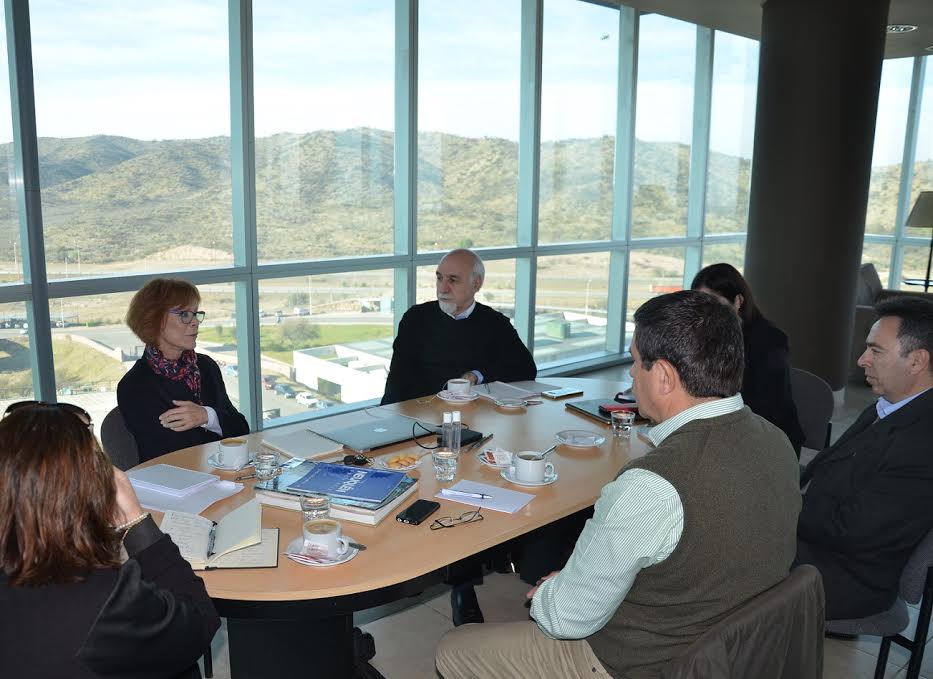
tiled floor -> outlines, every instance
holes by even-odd
[[[389,679],[435,679],[434,652],[439,640],[452,626],[448,590],[441,586],[425,592],[422,596],[359,613],[355,622],[375,637],[377,653],[371,664]],[[862,637],[852,640],[826,639],[824,643],[824,679],[870,679],[874,675],[879,639],[871,637]],[[487,622],[527,620],[528,612],[523,605],[528,587],[513,575],[493,574],[486,577],[483,585],[476,589]],[[870,390],[855,381],[847,389],[845,404],[837,409],[833,418],[833,438],[838,437],[866,406],[874,400]],[[220,679],[229,678],[226,631],[224,626],[216,636],[213,645],[214,676]],[[885,675],[887,679],[905,677],[908,654],[903,648],[892,646]],[[933,631],[928,637],[921,674],[926,679],[933,679]],[[621,377],[622,368],[616,368],[597,375],[609,379]],[[911,608],[911,625],[906,635],[911,638],[917,611]]]

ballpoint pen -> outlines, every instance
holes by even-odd
[[[479,447],[480,447],[492,438],[493,434],[489,434],[477,441],[472,444],[468,447],[467,452],[471,451]]]
[[[461,496],[477,498],[482,499],[490,499],[493,497],[487,494],[463,491],[452,489],[442,489],[441,493],[445,495],[457,495]]]

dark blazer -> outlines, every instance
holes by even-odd
[[[149,518],[130,530],[124,543],[130,558],[120,569],[97,569],[80,582],[31,587],[13,587],[0,571],[0,668],[4,677],[22,679],[59,677],[71,679],[113,679],[200,678],[197,661],[219,627],[219,618],[200,578],[196,577],[173,543]]]
[[[861,617],[886,610],[895,600],[901,573],[914,548],[933,526],[933,392],[932,388],[886,418],[878,420],[875,405],[869,406],[834,445],[820,452],[803,472],[802,484],[808,483],[798,524],[798,563],[813,563],[822,572],[827,599],[827,620]]]
[[[223,436],[218,435],[200,426],[180,433],[163,427],[159,421],[159,415],[176,406],[171,401],[194,401],[194,395],[183,381],[173,381],[156,375],[144,358],[138,360],[120,381],[117,390],[118,405],[128,428],[136,440],[141,462],[148,460],[173,451],[218,440],[222,438],[249,434],[249,428],[245,419],[236,409],[227,396],[219,367],[211,358],[197,353],[197,363],[201,373],[201,405],[212,407],[217,413]]]
[[[805,437],[799,422],[791,388],[788,339],[786,334],[766,319],[760,318],[743,326],[745,357],[745,367],[741,392],[743,399],[750,409],[782,430],[787,435],[799,459],[800,449]]]
[[[393,346],[393,354],[382,403],[387,404],[436,393],[444,388],[448,379],[457,378],[473,369],[482,372],[484,382],[534,379],[537,371],[533,358],[506,316],[487,306],[477,302],[473,311],[467,319],[455,320],[440,309],[437,300],[413,306],[403,315]]]

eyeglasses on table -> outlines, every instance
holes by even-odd
[[[479,509],[468,511],[463,513],[457,517],[452,517],[448,516],[435,519],[430,526],[430,530],[438,530],[446,528],[453,528],[457,526],[480,521],[484,519]]]

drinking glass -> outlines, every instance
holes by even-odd
[[[620,410],[611,412],[611,420],[613,436],[626,438],[630,437],[635,418],[635,413],[625,410]]]
[[[445,448],[440,448],[432,452],[435,474],[437,480],[447,482],[452,481],[456,475],[459,454]]]
[[[256,453],[254,465],[257,479],[260,481],[267,481],[273,478],[278,473],[278,454],[276,453],[264,450]]]
[[[304,522],[319,519],[328,518],[330,510],[330,498],[324,495],[317,494],[301,495],[299,500]]]

